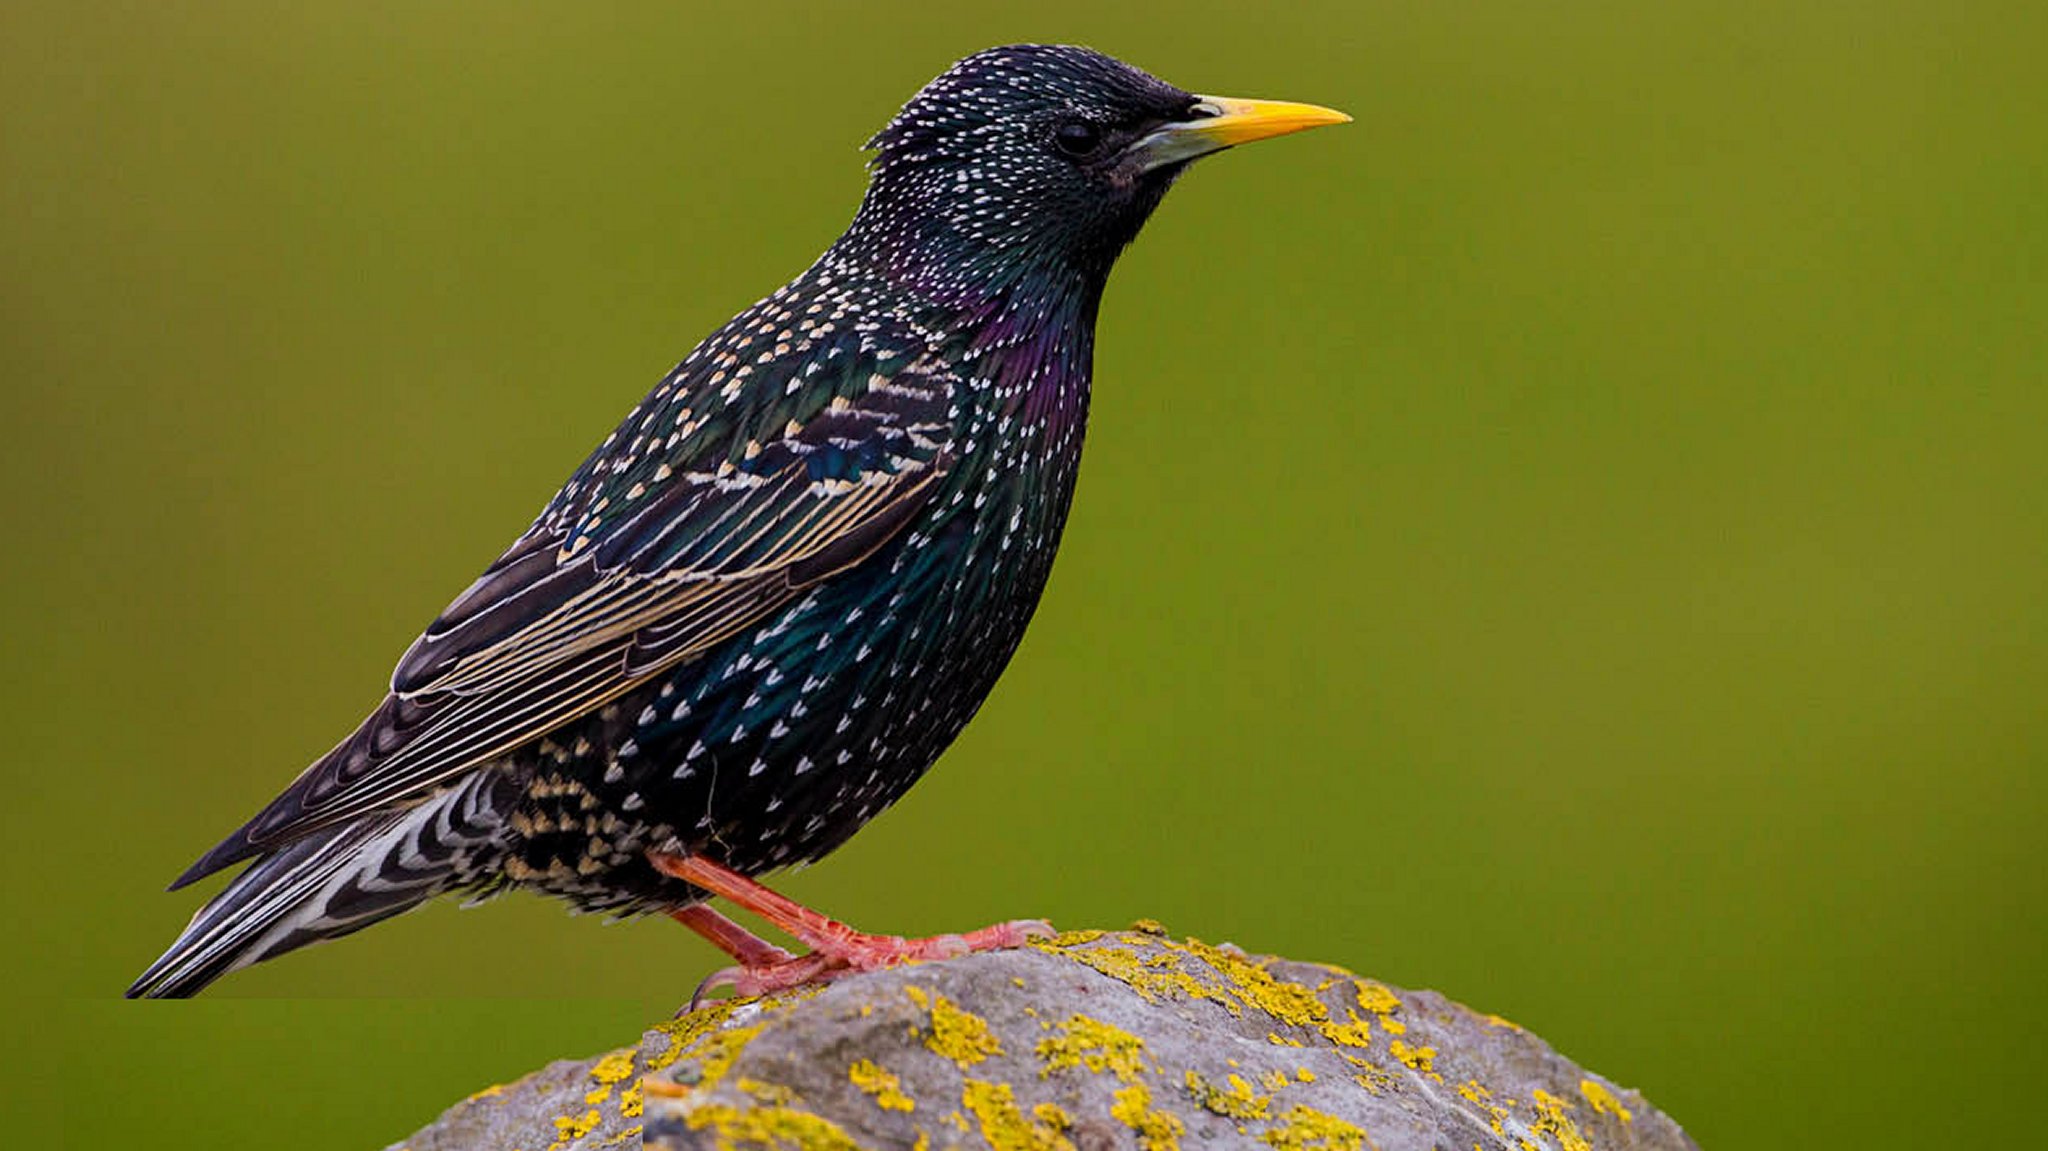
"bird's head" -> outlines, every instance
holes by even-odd
[[[883,257],[891,273],[913,275],[928,289],[974,288],[943,281],[1065,268],[1099,281],[1189,161],[1233,145],[1350,119],[1341,113],[1311,105],[1194,95],[1099,52],[1075,46],[1016,45],[982,51],[960,61],[917,93],[871,142],[871,187],[847,239]]]

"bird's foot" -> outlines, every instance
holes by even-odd
[[[761,996],[832,981],[851,974],[879,970],[905,963],[951,958],[972,953],[1021,947],[1034,938],[1049,938],[1056,932],[1043,920],[1015,920],[964,933],[918,938],[865,934],[835,923],[841,930],[830,941],[803,955],[737,965],[714,972],[699,985],[690,1003],[693,1011],[718,989],[729,988],[735,997]]]
[[[1040,920],[1013,920],[966,933],[913,938],[862,933],[770,890],[751,879],[700,857],[651,851],[649,858],[657,870],[745,907],[812,949],[797,957],[758,938],[710,908],[696,904],[671,913],[674,918],[702,934],[739,963],[714,973],[700,984],[690,1004],[693,1010],[714,990],[730,987],[735,996],[757,996],[830,981],[854,973],[883,969],[903,963],[949,958],[976,952],[1013,948],[1055,934],[1050,925]]]

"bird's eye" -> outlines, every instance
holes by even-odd
[[[1054,130],[1055,145],[1064,153],[1073,157],[1082,157],[1093,153],[1102,142],[1102,130],[1098,125],[1084,120],[1073,120],[1061,124]]]

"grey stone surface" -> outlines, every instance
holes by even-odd
[[[402,1147],[413,1151],[583,1151],[602,1147],[699,1148],[1153,1151],[1206,1148],[1354,1151],[1679,1149],[1697,1146],[1640,1095],[1579,1067],[1513,1023],[1474,1012],[1432,992],[1406,992],[1326,966],[1248,957],[1238,951],[1134,931],[1074,933],[1035,947],[910,966],[844,980],[825,989],[711,1006],[649,1031],[637,1048],[597,1062],[558,1064],[491,1097],[467,1101]]]
[[[597,1151],[609,1148],[640,1148],[641,1138],[638,1078],[643,1065],[630,1048],[587,1059],[558,1061],[511,1084],[488,1088],[451,1107],[437,1121],[385,1151],[547,1151]]]

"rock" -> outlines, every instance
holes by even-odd
[[[557,1064],[515,1085],[463,1103],[405,1145],[406,1151],[579,1151],[640,1145],[650,1149],[993,1149],[997,1151],[1173,1151],[1207,1147],[1315,1151],[1683,1149],[1697,1145],[1640,1095],[1583,1070],[1519,1027],[1426,992],[1405,992],[1331,967],[1276,960],[1145,931],[1073,933],[1024,949],[897,968],[779,997],[718,1003],[650,1030],[637,1047],[581,1064]]]
[[[645,1062],[629,1047],[591,1059],[557,1061],[509,1085],[493,1086],[477,1093],[446,1111],[437,1121],[385,1151],[547,1151],[597,1151],[610,1148],[635,1149],[642,1147],[639,1075]]]

